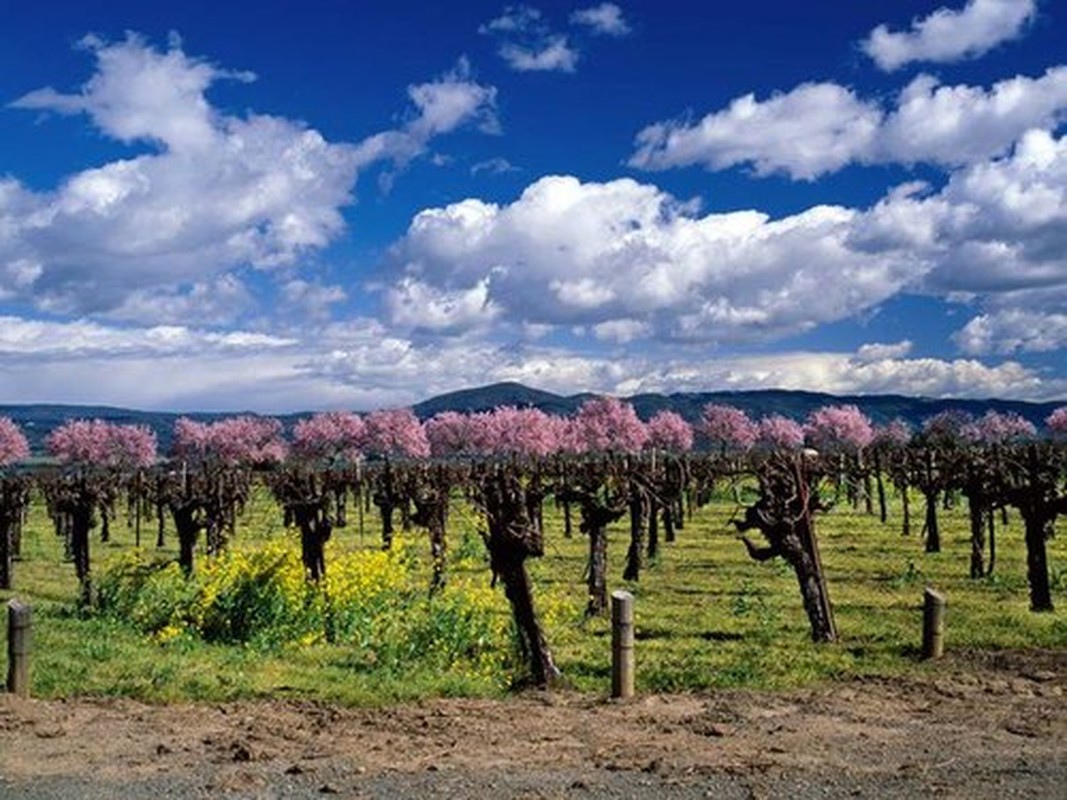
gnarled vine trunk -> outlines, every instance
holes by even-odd
[[[531,681],[536,685],[546,686],[559,678],[560,672],[554,661],[536,614],[531,583],[525,564],[527,557],[539,557],[544,553],[540,530],[529,519],[525,489],[519,475],[509,468],[497,466],[480,475],[477,481],[476,500],[485,512],[488,531],[484,536],[494,577],[501,580],[515,620],[521,647],[528,660]]]
[[[758,547],[745,536],[743,541],[751,557],[761,562],[780,555],[793,567],[811,628],[812,639],[817,642],[833,642],[838,638],[811,513],[820,508],[817,495],[812,489],[817,478],[805,465],[803,455],[781,455],[773,458],[762,470],[760,477],[760,497],[756,504],[746,509],[744,519],[734,521],[739,531],[759,530],[770,546]]]

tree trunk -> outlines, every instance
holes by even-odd
[[[881,461],[881,456],[877,450],[874,456],[874,469],[880,522],[884,525],[887,521],[887,500]]]
[[[646,551],[649,563],[658,557],[659,535],[659,523],[660,505],[657,498],[654,495],[650,500],[648,507],[647,549]]]
[[[80,586],[80,602],[83,607],[90,607],[93,601],[90,559],[90,533],[92,525],[92,502],[75,502],[71,512],[71,544],[75,570]]]
[[[769,542],[770,547],[758,548],[745,536],[743,541],[753,559],[761,562],[781,555],[793,567],[811,628],[812,638],[815,642],[836,642],[837,633],[811,514],[812,507],[816,500],[800,457],[796,457],[786,464],[776,464],[761,477],[761,496],[756,504],[746,509],[744,519],[733,522],[739,531],[759,530]]]
[[[446,553],[446,540],[445,536],[446,526],[445,520],[441,520],[440,524],[433,524],[429,529],[432,565],[431,593],[436,593],[446,586],[446,568],[447,564]]]
[[[387,550],[391,549],[394,534],[393,513],[396,503],[394,495],[394,483],[391,465],[386,461],[380,479],[380,483],[372,498],[374,504],[378,506],[380,512],[382,528],[382,549]]]
[[[523,646],[528,656],[532,682],[539,686],[546,686],[560,678],[560,671],[555,664],[542,629],[538,621],[533,600],[531,583],[523,560],[509,560],[503,565],[499,574],[504,584],[505,594],[510,604]]]
[[[837,638],[837,632],[811,512],[810,487],[799,463],[794,462],[796,484],[798,489],[800,513],[796,523],[800,540],[803,546],[793,565],[798,579],[812,631],[813,640],[817,642],[834,642]]]
[[[675,515],[672,508],[672,504],[669,502],[663,505],[662,511],[662,515],[664,531],[664,537],[666,542],[673,542],[676,540],[675,531]]]
[[[581,528],[589,537],[589,556],[587,582],[588,593],[587,616],[594,616],[606,613],[608,606],[607,579],[607,526],[626,513],[626,506],[616,507],[605,500],[601,500],[596,491],[585,491],[580,494]]]
[[[17,504],[17,510],[11,522],[10,534],[11,560],[16,561],[21,560],[22,529],[25,522],[26,506],[21,504]]]
[[[12,589],[13,580],[12,563],[14,553],[13,542],[14,515],[10,509],[3,505],[6,498],[0,498],[0,590],[8,590]]]
[[[629,501],[630,527],[631,533],[626,565],[623,574],[623,580],[638,581],[643,564],[645,541],[645,526],[648,513],[649,501],[647,495],[637,486],[632,486]]]
[[[589,539],[589,548],[587,584],[588,601],[586,611],[586,616],[598,616],[606,612],[608,605],[606,570],[607,564],[607,537],[606,528],[601,525],[593,525],[586,528]]]
[[[26,506],[28,502],[28,493],[26,487],[16,478],[0,480],[0,589],[9,590],[13,588],[13,562],[20,556],[21,527]]]
[[[815,569],[815,563],[808,557],[801,557],[793,565],[798,584],[802,597],[803,606],[808,617],[813,642],[831,643],[837,640],[837,633],[828,596],[819,571]]]
[[[324,548],[332,533],[332,524],[324,510],[320,500],[297,504],[293,509],[293,515],[301,533],[302,562],[308,579],[314,583],[325,577],[326,572]]]
[[[974,580],[981,578],[985,575],[984,555],[985,545],[985,523],[987,514],[983,504],[977,496],[968,497],[971,538],[970,576]]]
[[[338,528],[343,528],[347,526],[347,491],[345,487],[341,486],[334,491],[334,507],[335,511],[334,520],[334,526]]]
[[[988,510],[988,517],[987,521],[988,525],[989,557],[988,567],[985,574],[989,576],[993,574],[996,562],[996,537],[995,512],[992,508]]]
[[[1035,612],[1050,612],[1054,610],[1049,577],[1046,543],[1051,522],[1044,514],[1024,514],[1025,536],[1027,555],[1027,570],[1030,592],[1030,609]]]
[[[179,542],[179,564],[184,575],[188,578],[193,574],[194,566],[194,555],[196,543],[202,524],[196,517],[198,504],[190,500],[183,501],[171,501],[170,507]]]
[[[902,508],[902,527],[901,534],[904,536],[909,536],[911,532],[910,501],[909,492],[907,484],[901,484],[900,489]]]
[[[391,549],[394,536],[393,514],[394,508],[392,504],[386,501],[379,504],[379,509],[381,518],[382,532],[382,549],[387,550]]]
[[[531,556],[540,556],[543,552],[543,542],[538,531],[530,525],[526,510],[525,493],[519,478],[507,471],[499,469],[481,477],[479,489],[489,531],[485,538],[494,577],[502,580],[519,635],[520,645],[529,663],[531,681],[538,686],[546,686],[558,679],[560,675],[536,615],[531,585],[524,561]]]
[[[444,588],[446,581],[446,532],[449,508],[450,484],[444,471],[440,470],[432,476],[424,476],[417,486],[414,498],[415,511],[411,516],[412,523],[427,529],[430,542],[432,569],[430,593],[434,594]]]
[[[155,504],[157,520],[157,534],[156,547],[161,549],[165,547],[165,510],[166,504],[165,499],[164,482],[162,477],[158,476],[156,480],[155,497]]]
[[[925,553],[939,553],[941,549],[941,544],[937,512],[938,490],[924,492],[925,502],[925,519],[924,528],[926,536]]]
[[[1050,612],[1054,610],[1049,577],[1046,542],[1052,532],[1054,522],[1059,513],[1067,512],[1067,496],[1060,496],[1061,466],[1045,470],[1046,460],[1040,455],[1036,443],[1027,446],[1027,462],[1024,479],[1008,491],[1009,500],[1019,511],[1024,523],[1031,610],[1035,612]]]

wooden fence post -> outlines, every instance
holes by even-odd
[[[7,691],[25,698],[30,697],[30,675],[29,662],[32,643],[32,607],[16,599],[11,599],[8,603],[8,662]]]
[[[944,623],[945,617],[946,599],[944,595],[930,587],[926,587],[924,595],[923,640],[922,655],[924,659],[937,659],[943,655]]]
[[[634,663],[634,626],[633,595],[626,591],[614,591],[611,596],[612,620],[612,697],[625,699],[634,696]]]

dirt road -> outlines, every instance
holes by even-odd
[[[626,704],[572,693],[526,693],[505,701],[440,700],[383,709],[348,709],[307,702],[276,700],[210,705],[151,706],[127,700],[22,701],[0,694],[0,798],[136,798],[169,797],[297,798],[332,796],[359,798],[650,798],[947,797],[970,798],[1067,798],[1067,651],[958,656],[948,659],[940,676],[926,680],[856,680],[811,690],[777,693],[737,691],[692,695],[646,695]]]

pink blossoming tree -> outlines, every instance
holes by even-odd
[[[108,523],[118,488],[130,472],[153,464],[156,459],[156,437],[148,427],[116,425],[103,420],[70,420],[52,431],[46,439],[47,450],[68,469],[46,488],[57,529],[67,535],[81,589],[82,604],[92,604],[92,589],[90,571],[89,533],[95,522],[95,513],[98,509],[103,516],[102,537],[105,541],[109,538]]]
[[[0,468],[28,458],[30,453],[29,446],[26,438],[17,424],[7,417],[0,417]]]
[[[1046,426],[1054,438],[1062,439],[1067,437],[1067,406],[1063,406],[1054,410],[1046,420]]]
[[[734,452],[744,452],[751,448],[757,439],[758,433],[757,427],[745,412],[735,407],[726,405],[708,404],[703,408],[701,418],[696,427],[697,433],[708,443],[711,448],[724,454]]]
[[[430,446],[431,455],[438,458],[473,455],[482,451],[476,433],[478,422],[469,415],[453,411],[444,411],[425,421],[423,428]]]
[[[12,589],[12,560],[19,555],[21,540],[21,524],[24,510],[29,500],[29,488],[27,479],[21,476],[4,474],[5,468],[27,458],[30,453],[28,443],[20,428],[9,418],[0,416],[0,589],[7,590]]]
[[[632,453],[641,451],[648,438],[648,432],[631,405],[615,398],[606,396],[591,399],[582,404],[574,418],[574,434],[584,452],[615,452]]]
[[[293,455],[304,461],[333,464],[357,461],[360,457],[365,431],[364,421],[359,415],[346,411],[334,411],[316,414],[309,418],[300,420],[293,429]]]
[[[866,448],[874,439],[874,430],[870,419],[855,405],[824,406],[812,412],[806,421],[805,432],[808,442],[821,452],[844,453],[856,453]]]
[[[373,412],[365,417],[364,451],[385,461],[375,472],[372,500],[379,508],[382,524],[382,546],[387,549],[391,547],[393,536],[393,512],[399,505],[406,521],[410,497],[404,487],[397,484],[397,478],[393,466],[393,460],[428,458],[431,454],[431,446],[423,426],[410,409],[392,409]]]
[[[1036,426],[1018,414],[1009,412],[1001,413],[994,411],[989,411],[975,423],[973,437],[978,441],[984,444],[1005,444],[1030,440],[1035,438],[1037,434]]]
[[[202,423],[186,418],[180,418],[175,422],[173,450],[176,456],[187,461],[216,463],[227,467],[248,466],[257,466],[281,462],[287,456],[287,447],[282,436],[282,424],[274,418],[243,415],[221,419],[213,423]]]
[[[907,473],[908,454],[905,449],[912,438],[911,427],[902,418],[896,418],[887,423],[875,426],[871,447],[873,462],[873,470],[876,481],[880,520],[884,525],[888,518],[888,507],[885,489],[884,474],[888,474],[900,496],[902,507],[902,533],[907,536],[910,532],[910,504]]]
[[[772,450],[793,450],[798,449],[804,444],[805,434],[803,426],[793,420],[778,414],[772,414],[760,419],[756,426],[758,446]]]
[[[367,453],[384,458],[428,458],[432,453],[424,428],[410,408],[382,410],[373,412],[365,418],[364,448]]]
[[[693,428],[680,414],[667,410],[663,410],[654,415],[646,424],[648,435],[647,447],[678,453],[687,452],[692,449],[694,438]]]
[[[503,406],[495,409],[485,416],[486,431],[485,435],[486,443],[490,452],[500,455],[513,455],[531,457],[545,457],[557,451],[560,445],[559,438],[560,427],[557,419],[538,409],[532,408],[519,409],[511,406]]]

